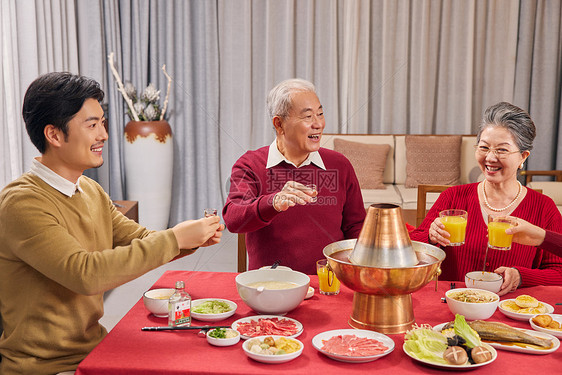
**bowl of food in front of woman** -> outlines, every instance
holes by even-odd
[[[493,272],[477,271],[468,272],[465,276],[465,283],[466,287],[471,288],[482,289],[490,291],[494,293],[499,292],[503,283],[503,277],[499,274]]]
[[[272,269],[260,269],[245,272],[238,275],[235,280],[238,292],[242,300],[251,308],[258,313],[263,314],[282,315],[296,308],[304,299],[307,293],[310,282],[310,278],[303,273],[297,271]]]
[[[446,301],[451,313],[463,315],[468,320],[484,320],[490,318],[495,312],[500,300],[499,296],[492,292],[486,290],[471,288],[459,288],[446,291]]]

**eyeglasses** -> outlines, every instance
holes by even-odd
[[[492,148],[485,146],[478,145],[474,145],[474,147],[477,153],[482,156],[486,156],[491,152],[493,152],[495,156],[499,159],[503,159],[507,158],[507,157],[512,154],[519,153],[521,152],[519,150],[515,151],[510,151],[504,148]]]

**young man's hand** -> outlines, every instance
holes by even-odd
[[[210,217],[194,220],[183,221],[172,228],[180,249],[190,249],[205,246],[209,246],[220,242],[220,238],[224,229],[224,225],[220,224],[220,217],[216,216],[210,216]]]

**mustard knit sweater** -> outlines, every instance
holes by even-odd
[[[0,194],[0,311],[4,331],[0,339],[0,374],[53,374],[61,371],[74,370],[82,359],[100,342],[107,332],[97,321],[103,316],[103,293],[135,278],[190,251],[180,252],[173,231],[152,232],[130,220],[115,209],[108,196],[96,182],[84,176],[80,180],[81,191],[70,198],[48,185],[37,176],[27,173],[4,188]]]

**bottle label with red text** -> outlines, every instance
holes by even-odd
[[[190,301],[179,301],[174,304],[173,308],[174,320],[174,325],[182,325],[189,324],[191,320],[190,311]]]

